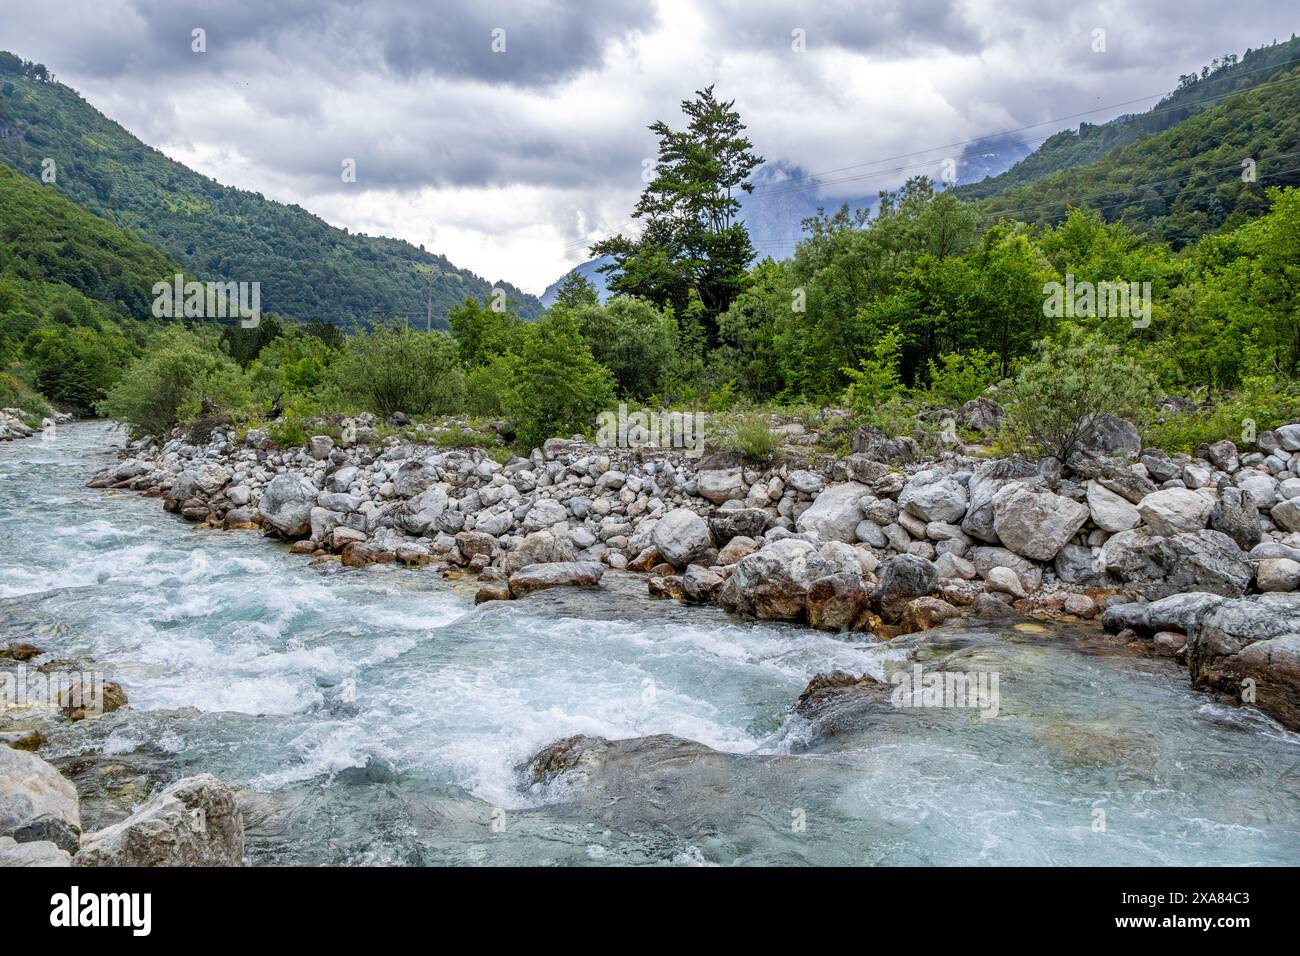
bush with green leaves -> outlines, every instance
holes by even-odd
[[[1245,379],[1239,389],[1222,397],[1214,405],[1188,412],[1168,414],[1163,421],[1153,423],[1143,434],[1148,443],[1169,452],[1194,453],[1201,444],[1230,440],[1243,447],[1252,447],[1259,433],[1300,419],[1300,383],[1275,376],[1250,376]]]
[[[471,415],[486,416],[496,416],[504,414],[504,397],[513,380],[518,359],[512,352],[491,357],[485,364],[472,368],[465,373],[466,396],[465,403],[466,409]]]
[[[928,363],[930,400],[941,405],[959,406],[978,396],[999,379],[1000,361],[999,356],[981,349],[974,349],[961,353],[947,353],[940,356],[937,364],[932,358]]]
[[[1008,393],[1006,431],[1013,446],[1053,456],[1062,461],[1092,437],[1098,416],[1109,415],[1127,419],[1141,427],[1152,412],[1158,391],[1152,372],[1112,340],[1067,329],[1060,338],[1042,343],[1038,356],[1019,365]]]
[[[766,416],[757,412],[750,412],[729,416],[719,422],[717,428],[719,443],[726,449],[743,455],[746,460],[758,464],[770,462],[778,455],[783,443],[782,436],[768,427]]]
[[[672,368],[679,360],[679,345],[676,321],[647,300],[616,296],[605,305],[589,305],[577,308],[573,313],[584,339],[596,360],[611,371],[617,384],[619,395],[630,400],[646,398],[664,385]]]
[[[329,380],[343,398],[386,417],[399,411],[412,416],[455,413],[462,409],[465,397],[464,376],[459,366],[456,345],[445,332],[414,332],[403,323],[393,323],[355,334],[348,339],[342,352],[330,369]]]
[[[339,352],[318,338],[304,333],[295,326],[290,327],[264,346],[247,368],[256,401],[264,403],[297,395],[305,395],[319,388],[326,380],[328,369]]]
[[[117,327],[107,324],[102,328],[52,325],[35,331],[28,336],[23,348],[27,366],[31,369],[40,390],[51,401],[82,413],[89,413],[120,375],[132,356],[133,349]]]
[[[165,327],[150,344],[143,355],[132,364],[97,405],[99,414],[123,422],[133,437],[145,435],[163,436],[185,416],[197,414],[205,398],[212,399],[217,411],[232,411],[247,403],[250,397],[246,379],[236,363],[222,349],[218,332],[208,329],[189,329],[177,325]]]
[[[584,341],[575,319],[567,311],[552,311],[525,332],[512,378],[503,394],[503,407],[515,424],[517,441],[521,447],[537,447],[547,438],[586,432],[597,414],[612,409],[615,401],[614,379],[611,373],[596,361]]]
[[[19,375],[14,373],[19,370],[12,370],[8,372],[0,372],[0,408],[17,408],[22,413],[22,418],[29,426],[37,427],[42,419],[52,414],[53,410],[45,400]]]
[[[891,328],[876,339],[871,347],[872,357],[862,359],[858,369],[845,368],[841,370],[850,382],[844,394],[845,403],[856,413],[868,413],[883,402],[900,393],[903,388],[899,373],[903,342],[898,328]]]

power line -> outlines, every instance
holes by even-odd
[[[1004,136],[1043,126],[1098,113],[1163,96],[1172,95],[1179,91],[1173,90],[1141,97],[1047,120],[962,141],[912,151],[815,173],[805,174],[807,179],[891,161],[941,149],[950,149]],[[1295,82],[1300,76],[1258,84],[1243,90],[1233,90],[1188,103],[1153,109],[1137,115],[1150,116],[1188,108],[1219,100],[1238,93],[1267,88],[1282,83]],[[1291,63],[1300,62],[1300,56],[1269,66],[1236,74],[1240,76],[1279,68]],[[755,192],[770,186],[755,186]]]
[[[1159,97],[1173,95],[1175,90],[1145,96],[978,137],[968,140],[925,148],[806,175],[799,178],[807,180],[830,174],[924,154],[938,150],[964,146],[1039,127],[1110,110]],[[750,196],[754,198],[763,199],[821,188],[825,186],[886,177],[909,169],[938,164],[942,158],[884,170],[874,170],[860,175],[833,180],[812,182],[805,185],[792,185],[787,182],[755,186]],[[1232,90],[1191,102],[1155,108],[1138,115],[1151,116],[1178,110],[1183,110],[1218,101],[1237,94],[1262,90],[1300,81],[1300,75],[1254,85],[1245,89]],[[1275,70],[1300,61],[1300,56],[1271,65],[1234,73],[1234,78],[1270,70]],[[565,243],[565,249],[598,242],[603,240],[582,239]],[[1056,134],[1052,133],[1043,137],[1026,141],[1026,145],[1035,142],[1040,143]],[[778,190],[754,197],[754,193],[772,189]],[[610,238],[618,233],[610,233],[603,238]]]

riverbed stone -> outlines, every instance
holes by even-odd
[[[1093,523],[1099,528],[1110,533],[1116,533],[1137,527],[1142,520],[1138,508],[1121,496],[1111,491],[1094,480],[1089,480],[1086,486],[1087,503]]]
[[[1052,561],[1058,552],[1079,530],[1089,518],[1088,506],[1026,482],[1011,482],[999,489],[992,499],[994,531],[1006,548],[1023,557],[1041,561]]]
[[[304,478],[291,474],[278,475],[266,486],[258,505],[258,511],[263,525],[274,529],[287,538],[298,538],[307,535],[311,529],[311,513],[316,504],[318,492],[315,486]]]
[[[697,477],[697,489],[700,496],[716,505],[732,499],[742,499],[747,495],[741,467],[737,466],[728,468],[700,470]]]
[[[1194,685],[1224,692],[1244,704],[1254,704],[1289,728],[1300,729],[1300,636],[1297,632],[1300,619],[1300,594],[1278,594],[1274,593],[1225,601],[1203,615],[1188,636],[1187,660],[1189,673]]]
[[[711,546],[709,526],[696,512],[685,508],[678,508],[667,512],[654,527],[652,541],[664,559],[675,566],[682,567],[701,557]]]
[[[1229,597],[1239,596],[1247,589],[1253,576],[1253,570],[1244,552],[1224,533],[1208,529],[1165,537],[1141,527],[1111,536],[1102,548],[1103,567],[1134,595],[1149,600],[1189,591],[1204,591]]]
[[[19,843],[47,841],[68,852],[76,851],[81,833],[81,825],[78,796],[75,787],[44,760],[32,753],[0,745],[0,836],[10,837]]]
[[[924,523],[936,522],[947,523],[959,521],[966,513],[968,503],[967,492],[961,484],[946,475],[921,472],[905,484],[897,499],[900,508],[919,519]]]
[[[893,556],[885,560],[878,569],[877,583],[871,594],[872,605],[886,621],[897,621],[908,603],[916,598],[930,595],[937,591],[939,575],[933,563],[921,557],[906,554]]]
[[[199,774],[173,783],[122,822],[85,836],[80,849],[73,857],[74,866],[134,867],[139,866],[228,867],[242,865],[244,845],[244,825],[241,810],[232,790],[209,774]]]
[[[1154,492],[1144,497],[1138,506],[1138,510],[1146,527],[1156,535],[1169,536],[1184,532],[1198,531],[1207,527],[1210,515],[1214,508],[1214,499],[1185,488],[1169,488]]]
[[[808,541],[793,536],[769,543],[758,551],[744,558],[737,564],[718,594],[718,604],[731,612],[762,619],[796,620],[804,616],[806,595],[811,584],[819,578],[834,573],[834,569]]]
[[[866,486],[855,482],[844,482],[827,486],[817,497],[811,506],[800,514],[795,524],[799,532],[812,532],[824,541],[833,540],[849,543],[857,542],[857,527],[863,516],[858,502],[871,491]]]

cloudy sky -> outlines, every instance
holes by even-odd
[[[424,244],[491,280],[507,279],[534,293],[584,259],[589,241],[625,228],[655,141],[645,126],[656,119],[679,120],[678,102],[709,83],[738,106],[758,150],[768,158],[848,182],[826,191],[867,196],[919,171],[937,175],[953,144],[1016,127],[1031,145],[1070,122],[1051,119],[1109,106],[1085,118],[1096,121],[1149,106],[1184,74],[1221,55],[1289,37],[1300,21],[1290,4],[1249,0],[1145,0],[1108,2],[1036,0],[933,0],[773,3],[751,0],[598,0],[571,3],[477,0],[54,0],[37,3],[2,0],[0,46],[44,63],[103,112],[170,156],[221,181],[310,209],[336,225]],[[206,30],[206,53],[192,51],[195,28]],[[342,163],[355,159],[356,182],[343,182]]]

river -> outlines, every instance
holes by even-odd
[[[885,660],[904,652],[869,639],[728,619],[721,611],[645,599],[641,578],[611,573],[602,592],[548,592],[523,601],[474,605],[472,582],[443,579],[433,568],[315,566],[254,532],[198,531],[151,499],[83,487],[93,472],[111,461],[124,436],[106,423],[60,426],[55,437],[0,444],[0,641],[29,640],[51,657],[90,663],[126,688],[131,706],[92,721],[58,725],[41,753],[78,783],[88,829],[118,819],[156,785],[204,770],[243,790],[248,825],[247,856],[256,864],[1296,864],[1300,857],[1300,739],[1258,713],[1229,707],[1189,688],[1186,672],[1167,660],[1104,651],[1077,630],[1048,626],[945,628],[928,638],[931,658],[1000,675],[1000,712],[912,708],[822,738],[790,708],[813,675],[838,669],[883,677]],[[530,785],[518,766],[540,747],[575,733],[618,739],[672,733],[734,758],[654,750],[620,767],[610,799],[592,799],[579,784]]]

